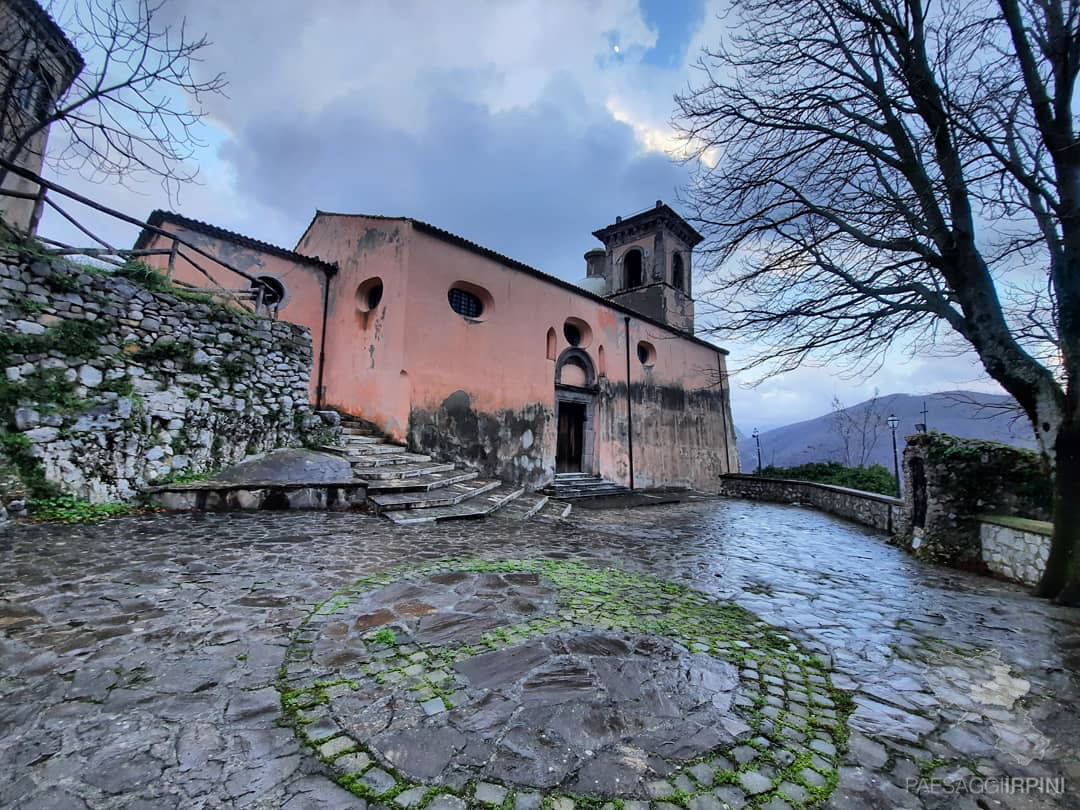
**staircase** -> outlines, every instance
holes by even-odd
[[[342,439],[337,445],[321,447],[322,450],[344,456],[349,461],[355,476],[366,488],[368,505],[377,513],[400,525],[412,525],[455,519],[484,517],[498,512],[506,518],[524,520],[534,517],[560,517],[566,514],[554,506],[548,510],[548,495],[527,492],[522,486],[480,477],[478,472],[465,469],[454,463],[435,460],[429,455],[408,452],[406,448],[387,439],[377,428],[361,420],[342,418]]]
[[[594,498],[628,494],[632,491],[621,485],[584,473],[557,473],[552,484],[544,488],[543,492],[559,500],[568,500]]]

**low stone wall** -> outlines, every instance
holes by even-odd
[[[720,493],[727,496],[784,503],[796,502],[811,505],[835,515],[840,516],[891,534],[899,517],[903,502],[899,499],[879,494],[812,482],[772,478],[743,474],[728,474],[720,477]]]
[[[1043,575],[1049,555],[1052,537],[1052,523],[999,516],[978,515],[982,560],[991,572],[1005,578],[1032,586],[1036,585]]]
[[[242,484],[231,484],[223,482],[206,482],[188,485],[176,485],[151,488],[148,494],[153,503],[171,511],[298,510],[344,510],[364,506],[366,502],[366,487],[358,481],[326,482],[262,482],[255,481]]]
[[[130,278],[0,249],[0,396],[2,449],[31,495],[65,492],[99,502],[128,499],[145,486],[169,477],[212,470],[240,460],[247,454],[316,439],[323,422],[309,410],[307,390],[313,356],[307,328],[258,317],[199,294],[170,290],[162,278],[131,273]]]

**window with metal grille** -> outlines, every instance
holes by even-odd
[[[483,305],[481,299],[475,295],[462,289],[454,287],[450,289],[448,293],[449,304],[454,311],[464,317],[471,318],[479,318],[483,312]]]

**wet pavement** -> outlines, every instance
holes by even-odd
[[[0,807],[425,807],[452,810],[471,804],[529,809],[543,801],[553,810],[571,810],[571,793],[622,799],[624,810],[812,805],[824,796],[831,807],[1078,807],[1080,776],[1080,613],[1051,606],[1010,585],[916,562],[866,529],[799,507],[719,500],[642,509],[575,511],[570,522],[538,523],[492,519],[407,529],[363,514],[277,512],[133,517],[87,527],[21,525],[0,537]],[[687,729],[713,731],[678,750],[664,744],[695,737],[663,723],[667,693]],[[545,770],[531,769],[542,735],[554,741]],[[529,706],[553,709],[526,724],[518,713]],[[416,730],[457,736],[448,747]],[[352,672],[334,683],[319,679],[323,671]]]

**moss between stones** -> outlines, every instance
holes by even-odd
[[[748,807],[758,807],[779,796],[782,782],[798,784],[808,792],[805,801],[785,799],[796,806],[810,808],[822,805],[836,786],[838,761],[847,748],[847,718],[854,706],[849,696],[833,686],[819,660],[803,651],[791,638],[740,607],[653,577],[558,560],[448,560],[416,568],[401,568],[363,579],[317,605],[295,633],[278,677],[285,717],[301,739],[314,748],[320,741],[307,737],[302,710],[329,702],[327,688],[346,682],[355,690],[376,683],[398,686],[422,702],[440,696],[449,709],[454,693],[443,685],[454,663],[478,654],[515,645],[532,638],[583,626],[665,637],[695,651],[706,652],[741,668],[740,689],[758,693],[745,717],[753,731],[753,740],[741,743],[757,750],[755,757],[731,769],[715,768],[720,783],[737,783],[740,773],[769,766],[773,771],[768,791],[748,798]],[[447,571],[539,574],[559,592],[557,612],[486,632],[476,644],[449,644],[423,648],[408,643],[370,665],[358,664],[355,679],[312,680],[311,648],[321,625],[347,610],[355,597],[400,579],[414,582]],[[415,785],[359,739],[350,742],[396,780],[393,789],[377,796],[360,781],[361,773],[337,777],[338,783],[360,796],[386,801]],[[574,807],[621,806],[620,800],[548,792],[542,806],[551,808],[569,798]],[[708,786],[685,779],[665,800],[685,808],[695,795],[708,793]],[[370,630],[363,638],[373,651],[390,647],[383,631]],[[719,750],[682,766],[676,773],[686,776],[692,764],[718,762]],[[444,786],[426,787],[425,801],[439,794],[462,795]],[[780,704],[771,721],[765,718],[766,693]],[[511,802],[516,787],[507,784],[507,803]],[[811,781],[801,775],[808,770],[817,776]]]
[[[58,488],[46,479],[40,460],[33,455],[31,441],[23,434],[2,432],[0,436],[0,447],[7,459],[16,470],[22,484],[31,496],[38,498],[52,497],[58,494]]]
[[[1049,536],[1053,536],[1053,523],[1046,521],[1041,521],[1012,516],[996,515],[977,515],[976,519],[981,522],[1002,526],[1026,532]]]

